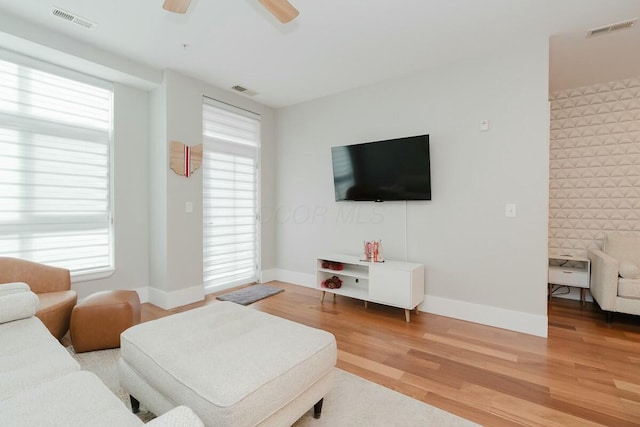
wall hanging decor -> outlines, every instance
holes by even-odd
[[[201,144],[191,147],[183,143],[176,141],[171,141],[170,144],[169,154],[170,158],[170,167],[176,174],[187,177],[200,168],[202,161],[202,155],[203,145]]]

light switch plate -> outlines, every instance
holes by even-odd
[[[185,205],[185,213],[193,213],[193,203],[188,201]]]

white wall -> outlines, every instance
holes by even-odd
[[[149,266],[150,287],[165,292],[167,291],[167,235],[166,231],[167,223],[167,185],[168,151],[167,145],[163,142],[167,140],[167,95],[166,84],[163,80],[161,85],[150,93],[149,107],[150,121],[150,136],[147,146],[147,156],[149,160],[149,185],[148,189],[149,199]]]
[[[202,143],[202,95],[207,96],[260,114],[262,126],[261,173],[261,193],[268,210],[275,199],[275,111],[251,100],[211,86],[168,69],[164,74],[162,84],[150,93],[116,83],[114,96],[115,250],[116,272],[108,279],[76,283],[74,287],[82,299],[94,292],[110,289],[138,289],[143,299],[165,308],[171,308],[202,299],[204,292],[202,282],[202,172],[198,171],[188,179],[177,175],[168,168],[168,142],[174,139],[193,146]],[[273,269],[275,265],[275,222],[267,222],[262,226],[261,247],[263,269]],[[194,212],[190,214],[185,213],[185,204],[192,201]]]
[[[611,231],[640,234],[640,217],[637,210],[640,205],[640,169],[636,166],[640,160],[640,116],[637,112],[640,105],[640,78],[637,77],[552,92],[550,96],[551,117],[550,148],[549,254],[569,254],[586,257],[588,249],[601,247],[605,235]],[[580,289],[571,286],[565,294],[563,289],[553,295],[563,298],[580,299]],[[587,291],[586,300],[593,301],[591,295]]]
[[[197,127],[194,112],[203,94],[263,115],[263,141],[261,177],[263,208],[262,235],[262,267],[270,277],[295,277],[301,283],[312,283],[315,256],[324,251],[358,253],[362,239],[382,238],[389,258],[404,259],[406,246],[409,260],[426,264],[426,301],[422,309],[531,333],[546,334],[546,272],[548,168],[548,39],[521,41],[518,52],[467,61],[422,74],[353,91],[281,110],[276,120],[274,111],[248,99],[180,75],[168,86],[165,72],[161,91],[150,95],[116,84],[115,181],[116,273],[108,279],[74,284],[81,298],[97,290],[146,287],[156,290],[155,296],[168,306],[192,297],[189,290],[201,282],[201,249],[192,238],[184,239],[176,235],[197,236],[200,223],[195,216],[185,217],[183,209],[187,196],[199,209],[197,174],[187,182],[168,175],[166,145],[171,137],[196,144]],[[329,146],[429,132],[432,144],[433,202],[408,202],[405,228],[405,203],[334,203],[333,198]],[[161,81],[159,72],[11,17],[2,17],[12,35],[0,38],[0,43],[104,78],[124,79],[147,89]],[[518,203],[518,219],[504,219],[504,202]],[[491,132],[478,133],[478,121],[491,119]],[[277,122],[278,130],[277,163],[275,149]]]
[[[549,123],[548,90],[548,39],[542,39],[522,41],[519,51],[464,61],[407,78],[386,82],[287,108],[278,111],[277,182],[277,265],[280,278],[311,284],[315,257],[326,252],[359,254],[363,239],[382,239],[386,258],[423,263],[426,267],[426,298],[422,310],[544,336],[547,330],[546,305]],[[330,146],[430,133],[431,147],[432,201],[411,202],[405,203],[334,202]],[[517,218],[505,218],[505,203],[517,203]],[[479,121],[490,120],[490,132],[479,132]]]
[[[150,190],[153,195],[151,215],[152,233],[151,241],[158,240],[160,248],[151,248],[152,281],[149,290],[149,297],[151,302],[164,308],[170,308],[196,301],[203,298],[202,215],[202,170],[197,171],[189,178],[174,174],[168,167],[168,144],[172,139],[192,146],[202,144],[202,103],[205,96],[257,113],[261,116],[262,139],[261,156],[261,192],[267,206],[275,197],[274,181],[275,159],[275,111],[249,99],[212,86],[174,71],[167,69],[164,73],[163,83],[152,95],[152,140],[150,144],[150,156],[154,161]],[[265,223],[262,228],[261,245],[262,269],[272,269],[275,265],[275,223]],[[185,213],[186,202],[193,202],[193,213]]]
[[[264,206],[272,211],[275,198],[275,111],[252,100],[171,71],[159,70],[95,47],[9,14],[0,15],[0,46],[111,81],[120,82],[115,85],[114,151],[115,195],[115,273],[108,279],[74,283],[81,299],[94,292],[111,289],[139,289],[141,297],[166,308],[188,303],[202,297],[202,255],[201,172],[188,179],[168,172],[168,143],[172,138],[194,146],[201,143],[201,108],[203,95],[252,111],[260,115],[262,120],[261,189]],[[262,270],[275,268],[275,223],[267,222],[262,227],[261,240]],[[185,201],[193,201],[194,214],[184,214]]]
[[[601,248],[604,236],[613,230],[628,233],[640,233],[640,217],[637,210],[640,205],[640,149],[640,78],[632,78],[570,89],[551,93],[550,186],[549,251],[556,254],[564,253],[585,257],[589,248]]]
[[[198,170],[188,178],[176,174],[168,169],[168,154],[164,158],[167,186],[167,268],[167,291],[174,292],[182,289],[197,288],[203,297],[202,249],[203,245],[202,228],[202,171]],[[169,142],[175,140],[191,146],[202,144],[202,100],[203,92],[197,83],[191,79],[176,72],[166,71],[165,76],[167,84],[167,131],[166,140],[155,142],[163,145],[166,153]],[[193,213],[185,213],[185,205],[188,201],[193,203]]]
[[[159,84],[162,75],[161,71],[98,48],[4,12],[0,17],[0,46],[38,59],[114,82],[114,151],[113,155],[114,169],[114,245],[115,271],[113,275],[105,279],[73,283],[72,287],[78,292],[79,299],[98,291],[113,289],[140,289],[144,299],[149,281],[149,203],[148,199],[149,183],[149,90]]]
[[[114,132],[113,136],[114,206],[114,252],[116,272],[107,279],[76,283],[72,286],[78,293],[79,298],[83,298],[94,292],[111,289],[125,289],[146,288],[148,284],[148,222],[149,214],[147,194],[149,185],[149,167],[147,143],[149,139],[149,93],[120,84],[114,84]]]

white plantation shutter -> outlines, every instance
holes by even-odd
[[[204,144],[203,177],[203,274],[205,288],[210,290],[253,282],[257,280],[258,272],[258,218],[257,165],[260,136],[260,123],[259,116],[204,98],[203,109],[203,138]]]
[[[2,52],[0,63],[0,256],[12,256],[70,269],[74,276],[112,269],[110,179],[110,147],[112,124],[112,92],[107,83],[94,80],[86,76],[76,76],[67,70],[48,71],[54,67]]]

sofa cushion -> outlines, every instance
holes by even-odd
[[[636,265],[636,266],[640,266],[640,235],[617,233],[610,233],[605,238],[603,242],[603,252],[609,255],[619,261],[626,261]]]
[[[618,281],[618,296],[623,298],[640,299],[640,279],[630,279],[620,278]]]
[[[50,333],[38,318],[32,317],[22,320],[0,324],[0,401],[28,389],[80,369],[77,363]]]
[[[26,291],[22,292],[17,292],[9,294],[0,295],[0,324],[7,322],[28,318],[33,316],[38,311],[39,301],[37,295],[30,291]]]
[[[30,291],[30,287],[26,283],[22,282],[13,282],[9,283],[4,283],[0,284],[0,297],[11,294],[25,292]]]
[[[619,262],[619,275],[624,278],[631,279],[640,279],[640,267],[637,265],[629,261],[624,260]]]
[[[142,421],[128,410],[124,404],[92,373],[85,371],[77,371],[45,383],[0,402],[0,414],[2,414],[2,425],[5,427],[58,425],[68,427],[103,426],[108,427],[115,426],[122,427],[143,425]]]

